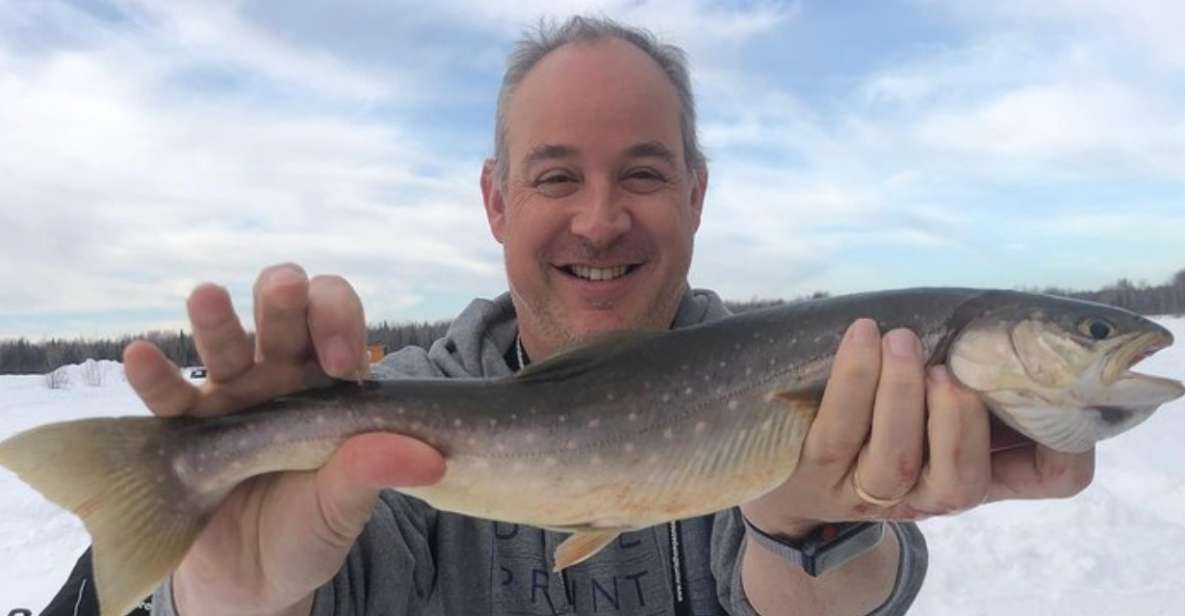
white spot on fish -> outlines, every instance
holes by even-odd
[[[561,423],[565,423],[567,419],[566,415],[561,414],[560,416],[559,414],[558,421]]]
[[[511,413],[510,417],[512,421],[517,420],[517,414],[515,413]]]
[[[569,440],[567,443],[567,449],[571,450],[575,450],[577,448],[577,444],[575,440]]]
[[[463,421],[462,420],[458,418],[453,420],[452,424],[455,428],[459,428],[463,425]]]
[[[630,442],[626,442],[624,445],[624,449],[627,453],[631,453],[634,451],[636,447],[634,443]]]
[[[723,394],[724,394],[726,390],[725,386],[721,385],[716,388],[716,392],[718,395]]]
[[[719,363],[719,367],[721,368],[725,368],[727,366],[727,362],[725,361],[720,361]]]
[[[768,363],[769,363],[770,366],[774,366],[776,362],[775,358],[770,358]]]
[[[663,437],[668,440],[673,439],[674,434],[672,428],[669,427],[664,430]]]
[[[422,427],[422,422],[418,421],[414,421],[411,425],[412,430],[420,430]]]
[[[708,424],[703,421],[698,421],[695,426],[695,432],[698,434],[702,433],[707,430]],[[731,407],[732,402],[729,406]]]
[[[615,399],[615,395],[611,392],[606,395],[607,400],[610,401],[614,401]]]
[[[591,463],[594,465],[601,465],[603,461],[603,460],[599,454],[594,454],[591,459]]]
[[[637,420],[638,419],[638,415],[636,412],[632,412],[627,415],[628,420],[632,422]]]
[[[536,439],[536,435],[533,433],[529,432],[524,435],[524,437],[527,443],[533,443]]]
[[[775,344],[775,339],[771,337],[767,339],[767,342],[772,345],[773,344]]]
[[[164,447],[160,447],[157,451],[158,456],[162,456],[163,457],[165,455],[166,451]]]
[[[668,393],[664,393],[662,397],[662,401],[665,402],[669,402],[672,396]]]
[[[497,452],[502,453],[506,451],[506,446],[502,443],[500,442],[495,444],[495,449]]]
[[[690,387],[686,387],[683,394],[690,395],[693,393],[693,389]]]
[[[397,408],[397,413],[400,415],[404,415],[406,412],[406,408],[402,406],[401,406]]]
[[[689,365],[687,364],[682,364],[681,366],[681,370],[685,371],[689,370]]]
[[[476,447],[477,443],[477,439],[474,437],[469,437],[471,438],[467,439],[467,444],[472,447]]]
[[[745,371],[745,375],[748,376],[750,376],[751,375],[753,371],[752,367],[746,367]]]
[[[730,400],[727,405],[727,407],[730,411],[734,411],[738,408],[739,404],[737,400],[733,399],[735,400]]]
[[[538,414],[537,413],[537,408],[535,407],[530,407],[528,410],[529,414],[534,415]]]
[[[741,349],[742,348],[740,343],[736,343],[735,345],[734,343],[734,350],[740,351]]]
[[[496,427],[498,423],[497,419],[489,419],[488,423],[491,428]]]
[[[322,415],[318,414],[315,418],[315,423],[321,425],[319,424],[323,424],[326,422],[326,418]]]
[[[371,416],[371,423],[377,427],[381,427],[386,425],[386,420],[380,416]]]
[[[597,428],[600,424],[600,420],[599,418],[590,419],[587,425],[588,428]]]

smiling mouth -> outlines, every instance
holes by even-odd
[[[640,264],[621,265],[609,267],[595,267],[583,265],[573,264],[559,267],[560,270],[571,276],[584,280],[598,282],[615,280],[631,273],[640,267]]]

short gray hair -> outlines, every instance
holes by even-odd
[[[497,103],[495,133],[495,168],[498,181],[506,185],[509,171],[508,150],[506,137],[507,125],[506,113],[512,93],[533,67],[549,53],[566,44],[578,42],[586,43],[615,38],[628,42],[644,52],[655,61],[671,81],[679,98],[684,155],[689,171],[696,172],[706,164],[706,158],[700,148],[697,136],[695,107],[685,52],[677,46],[661,42],[649,31],[624,25],[604,17],[573,16],[558,26],[554,21],[541,20],[537,28],[527,32],[517,41],[508,61],[508,65],[501,84]]]

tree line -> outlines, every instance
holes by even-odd
[[[192,337],[185,331],[151,331],[139,336],[125,336],[114,339],[52,339],[36,342],[23,338],[0,340],[0,374],[45,374],[63,365],[83,363],[87,359],[120,361],[124,347],[135,339],[145,339],[157,345],[178,366],[200,366],[200,359]],[[1148,315],[1185,315],[1185,269],[1181,269],[1167,283],[1155,285],[1123,279],[1094,291],[1083,291],[1054,287],[1028,290],[1110,304]],[[447,331],[449,320],[394,323],[386,321],[368,326],[368,344],[381,346],[386,353],[410,345],[427,348]],[[788,300],[772,299],[753,299],[748,301],[726,301],[729,308],[736,312],[783,303]],[[827,297],[828,293],[822,291],[787,301],[799,301]]]

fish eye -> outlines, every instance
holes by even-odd
[[[1080,322],[1079,327],[1080,332],[1096,340],[1103,340],[1109,337],[1115,330],[1114,326],[1106,320],[1095,318],[1087,318]]]

